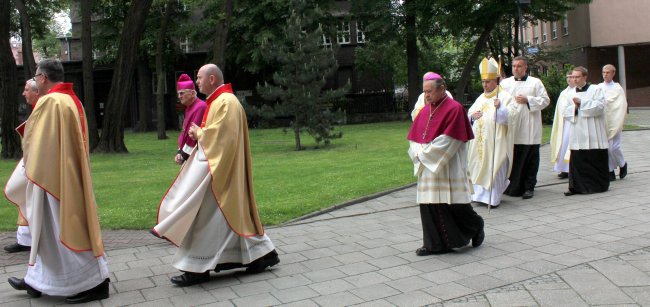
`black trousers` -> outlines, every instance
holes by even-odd
[[[435,252],[447,250],[451,248],[458,248],[469,244],[471,239],[482,230],[484,226],[484,222],[482,217],[476,213],[470,204],[420,204],[420,209],[423,231],[423,246],[429,250]]]
[[[603,192],[608,190],[610,182],[609,183],[608,149],[591,149],[589,150],[571,150],[569,170],[569,190],[574,193],[587,194]]]
[[[532,145],[527,145],[515,144],[513,152],[512,170],[509,178],[510,183],[504,194],[512,196],[522,196],[525,191],[530,190],[534,190],[537,180],[536,178],[539,167],[540,159],[540,144]]]

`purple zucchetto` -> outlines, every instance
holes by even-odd
[[[440,80],[444,79],[438,74],[433,72],[426,72],[423,77],[423,81],[431,80],[435,80],[440,79]]]
[[[187,74],[182,74],[179,78],[177,82],[177,91],[184,90],[195,90],[194,82],[192,80]]]

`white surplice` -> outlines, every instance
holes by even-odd
[[[568,105],[565,109],[563,113],[564,118],[571,122],[572,129],[569,148],[573,150],[604,149],[608,149],[608,141],[605,120],[605,97],[602,88],[596,85],[590,85],[585,92],[577,91],[579,87],[573,88],[569,94],[570,99],[577,97],[581,99],[581,103],[577,111],[574,103]]]
[[[422,144],[411,141],[408,153],[414,164],[414,175],[418,177],[417,186],[417,204],[466,204],[471,202],[471,195],[472,189],[468,178],[467,161],[467,154],[466,143],[445,135],[440,135],[427,144]]]
[[[182,271],[200,273],[210,270],[214,270],[217,264],[224,263],[235,263],[248,264],[274,250],[274,245],[266,234],[262,236],[240,237],[230,228],[212,194],[211,185],[211,176],[207,160],[201,146],[197,146],[195,152],[191,155],[164,199],[165,205],[159,207],[164,208],[169,212],[161,212],[159,222],[154,228],[159,235],[167,237],[179,246],[172,262],[173,266]],[[183,235],[173,237],[169,235],[179,233],[178,229],[188,229]]]
[[[549,105],[550,99],[543,84],[540,79],[527,75],[525,81],[516,81],[514,77],[510,77],[502,81],[500,85],[511,94],[514,100],[519,95],[523,95],[527,97],[528,103],[522,110],[517,122],[514,126],[516,130],[514,144],[531,145],[541,144],[542,136],[542,122],[541,111]]]

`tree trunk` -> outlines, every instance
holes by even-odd
[[[124,23],[118,49],[117,57],[114,66],[114,72],[105,110],[100,141],[95,149],[96,152],[107,152],[126,153],[128,151],[124,143],[123,120],[122,116],[131,91],[131,87],[136,63],[138,46],[144,30],[145,22],[148,13],[153,0],[143,0],[139,1],[133,1],[130,8]]]
[[[298,127],[294,127],[295,146],[295,150],[298,151],[302,150],[300,136],[300,128]]]
[[[2,118],[1,123],[1,143],[2,147],[0,155],[3,158],[10,158],[14,159],[22,156],[21,143],[18,135],[14,130],[18,123],[18,99],[19,89],[17,86],[17,68],[10,45],[10,9],[11,11],[10,1],[3,1],[0,1],[0,101]]]
[[[470,76],[471,72],[475,67],[476,60],[480,53],[485,47],[490,33],[494,27],[495,23],[488,23],[485,27],[478,40],[477,41],[473,51],[470,56],[467,60],[465,64],[456,88],[455,90],[454,97],[461,103],[466,103],[465,90],[469,81]]]
[[[217,25],[217,29],[214,40],[212,50],[212,62],[221,68],[222,71],[225,71],[225,53],[228,36],[229,29],[232,17],[233,9],[233,0],[224,0],[223,6],[223,10],[225,15],[223,19]]]
[[[25,4],[27,0],[15,0],[15,5],[19,12],[20,18],[21,35],[22,41],[23,63],[23,69],[26,80],[33,77],[35,73],[36,67],[35,60],[33,54],[31,29],[29,17]]]
[[[82,69],[83,73],[84,105],[88,125],[89,141],[89,146],[91,150],[95,148],[99,140],[99,136],[94,99],[93,57],[91,27],[91,14],[92,0],[79,0],[79,4],[81,9],[82,29],[81,37],[82,45]]]
[[[138,60],[137,73],[138,97],[138,119],[137,124],[134,128],[134,131],[139,132],[144,132],[149,131],[151,124],[151,94],[153,91],[152,85],[151,71],[148,65],[148,61],[146,58]]]
[[[407,64],[408,96],[409,110],[412,110],[421,91],[421,80],[419,76],[418,57],[416,20],[415,11],[409,7],[413,2],[412,0],[408,0],[404,2],[406,9],[406,42]]]
[[[165,94],[164,90],[166,85],[166,75],[163,62],[164,44],[167,32],[167,27],[171,14],[174,9],[175,0],[168,0],[165,6],[165,10],[162,17],[156,45],[156,58],[155,56],[157,79],[157,90],[156,94],[157,108],[157,135],[159,140],[167,139],[166,133],[165,114]]]

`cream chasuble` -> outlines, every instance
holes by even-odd
[[[563,113],[566,108],[573,104],[570,93],[573,88],[568,87],[561,92],[557,101],[556,106],[550,140],[551,152],[551,157],[550,161],[555,164],[559,160],[569,164],[570,154],[570,150],[566,150],[565,153],[561,159],[559,157],[562,148],[567,146],[569,139],[564,137],[566,131],[570,133],[571,127],[569,121],[564,120]]]
[[[608,139],[612,139],[617,134],[623,130],[625,120],[627,113],[627,108],[628,106],[625,92],[618,82],[612,82],[608,84],[604,82],[598,85],[603,89],[606,100],[605,114],[606,118],[606,126]]]

